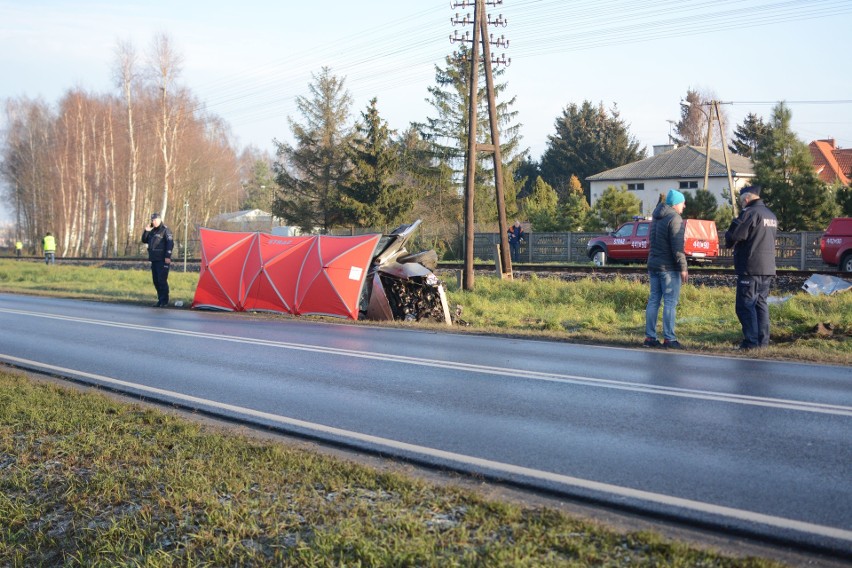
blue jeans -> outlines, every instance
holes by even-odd
[[[735,310],[742,327],[743,337],[741,346],[751,348],[768,346],[770,334],[769,330],[770,326],[768,303],[767,299],[774,276],[749,275],[738,276]]]
[[[656,272],[649,272],[650,292],[646,310],[646,326],[645,333],[646,337],[657,339],[656,327],[661,301],[663,305],[663,314],[662,318],[663,330],[663,340],[668,341],[676,341],[675,330],[676,310],[681,288],[681,273],[676,271]]]

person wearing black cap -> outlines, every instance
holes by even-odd
[[[734,266],[737,276],[737,283],[735,309],[742,328],[743,338],[738,348],[745,350],[765,347],[769,345],[770,331],[769,312],[767,298],[776,273],[775,255],[776,251],[777,218],[760,198],[761,186],[756,185],[743,188],[739,197],[741,208],[740,214],[732,222],[725,234],[725,246],[733,249]]]
[[[159,213],[152,213],[149,225],[145,228],[141,240],[148,245],[148,254],[151,265],[152,279],[158,296],[158,300],[154,307],[167,307],[169,302],[169,294],[168,277],[174,241],[171,231],[163,224]]]

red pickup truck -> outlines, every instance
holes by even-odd
[[[852,272],[852,218],[847,217],[833,219],[820,240],[820,250],[823,261],[828,264],[834,266],[838,266],[842,272]]]
[[[591,238],[587,245],[587,255],[599,266],[605,265],[608,261],[623,262],[647,262],[649,251],[649,242],[650,220],[638,218],[620,225],[615,231],[605,236]],[[718,256],[719,247],[717,229],[714,221],[694,219],[686,219],[684,251],[689,262],[709,262],[710,258]]]

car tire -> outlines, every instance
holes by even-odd
[[[852,273],[852,253],[847,253],[841,260],[839,267],[842,272]]]

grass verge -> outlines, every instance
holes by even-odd
[[[70,565],[101,566],[245,566],[268,565],[305,566],[663,566],[766,567],[778,565],[768,560],[728,557],[666,540],[651,532],[620,534],[593,523],[581,522],[552,509],[525,507],[486,499],[459,487],[440,486],[283,445],[210,430],[192,422],[135,405],[119,403],[101,395],[70,390],[0,371],[0,566]]]
[[[609,282],[588,278],[573,282],[550,278],[539,278],[534,275],[523,280],[501,281],[495,277],[477,277],[475,291],[469,292],[457,289],[455,283],[448,283],[450,301],[463,307],[462,317],[476,330],[495,333],[509,333],[550,339],[633,347],[641,345],[644,337],[645,307],[648,296],[648,285],[619,277]],[[802,291],[779,303],[770,305],[772,345],[765,349],[748,352],[747,357],[795,360],[852,365],[852,292],[824,296],[813,296]],[[735,350],[742,337],[738,320],[734,311],[735,292],[732,288],[689,285],[683,286],[677,310],[677,336],[689,350],[713,354],[739,355]]]

